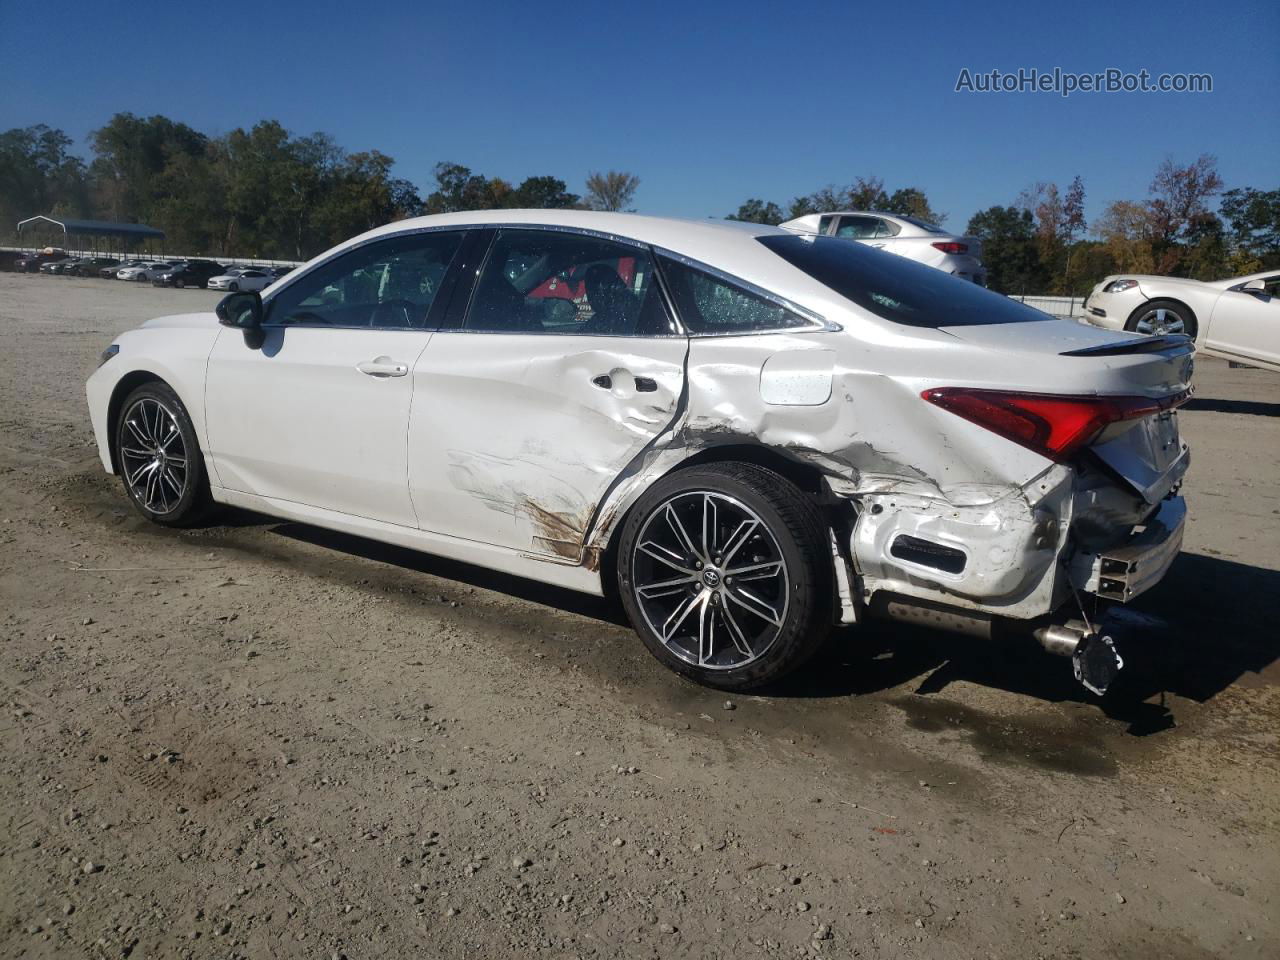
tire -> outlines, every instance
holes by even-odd
[[[821,645],[831,627],[831,566],[822,519],[814,503],[784,477],[755,465],[737,462],[708,464],[678,471],[658,481],[640,498],[621,530],[617,565],[619,594],[633,627],[653,655],[669,668],[704,685],[730,691],[750,690],[776,681],[805,663]],[[701,532],[705,527],[715,531],[709,538]]]
[[[1195,339],[1197,332],[1197,324],[1194,316],[1188,308],[1182,304],[1171,300],[1156,299],[1143,304],[1131,314],[1125,326],[1126,331],[1156,335],[1181,333]]]
[[[182,278],[178,278],[173,281],[175,287],[179,289],[185,288],[185,282]]]
[[[237,282],[230,283],[228,288],[230,292],[238,292],[240,288]]]
[[[154,381],[138,387],[123,401],[114,428],[116,458],[126,493],[136,509],[147,519],[164,526],[183,527],[197,524],[207,515],[212,505],[207,476],[196,433],[184,405],[171,388],[162,382]]]

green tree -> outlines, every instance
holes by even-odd
[[[564,181],[551,175],[528,177],[515,188],[511,198],[511,206],[526,209],[572,209],[581,206],[581,198],[577,195],[569,192]]]
[[[452,162],[441,162],[433,169],[438,188],[428,196],[425,203],[425,212],[432,214],[462,211],[500,208],[508,205],[507,199],[513,191],[509,184],[499,179],[491,180],[484,176],[472,172],[468,167]]]
[[[640,183],[640,178],[632,173],[611,170],[605,173],[594,172],[589,175],[586,181],[586,201],[590,209],[604,211],[620,211],[626,209],[632,202]]]
[[[783,212],[775,203],[752,198],[741,204],[736,213],[726,216],[727,220],[759,223],[771,225],[777,225],[785,219]]]
[[[1228,236],[1235,254],[1257,262],[1257,271],[1280,266],[1280,190],[1263,191],[1250,187],[1230,189],[1223,194],[1219,211],[1229,226]]]
[[[0,134],[0,231],[7,235],[20,219],[53,212],[82,217],[89,212],[87,172],[83,161],[70,153],[71,139],[64,131],[41,125],[11,129]]]
[[[977,213],[970,219],[965,232],[980,239],[983,245],[983,259],[988,271],[988,287],[1001,293],[1022,295],[1042,292],[1048,279],[1038,253],[1035,222],[1030,211],[1016,207],[994,206]]]
[[[914,186],[895,190],[881,208],[884,212],[913,217],[926,222],[941,225],[947,218],[947,214],[937,212],[932,208],[924,191]]]

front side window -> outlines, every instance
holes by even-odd
[[[754,293],[735,283],[664,256],[662,263],[664,274],[669,282],[677,310],[687,330],[694,335],[746,334],[811,326],[812,322],[774,301]],[[827,237],[827,242],[838,242]]]
[[[463,236],[462,232],[429,232],[403,235],[370,243],[333,259],[297,279],[270,300],[266,322],[276,325],[322,325],[403,329],[425,328],[429,311]]]
[[[549,230],[504,230],[499,233],[485,261],[472,298],[465,326],[467,331],[615,336],[665,336],[676,332],[661,301],[650,255],[642,248],[589,236]]]

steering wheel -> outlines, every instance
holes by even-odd
[[[372,312],[370,319],[370,327],[402,327],[409,328],[414,326],[413,316],[421,310],[417,305],[406,299],[393,299],[378,303]]]

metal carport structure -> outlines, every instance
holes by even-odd
[[[103,238],[118,239],[120,250],[131,249],[149,240],[164,240],[166,235],[162,230],[144,224],[63,218],[43,215],[39,215],[19,221],[17,225],[17,234],[21,243],[24,232],[55,233],[60,230],[63,236],[63,247],[68,250],[73,248],[72,238],[89,239],[93,242],[91,248],[95,253],[99,251],[98,239]],[[82,245],[76,249],[87,249]]]

